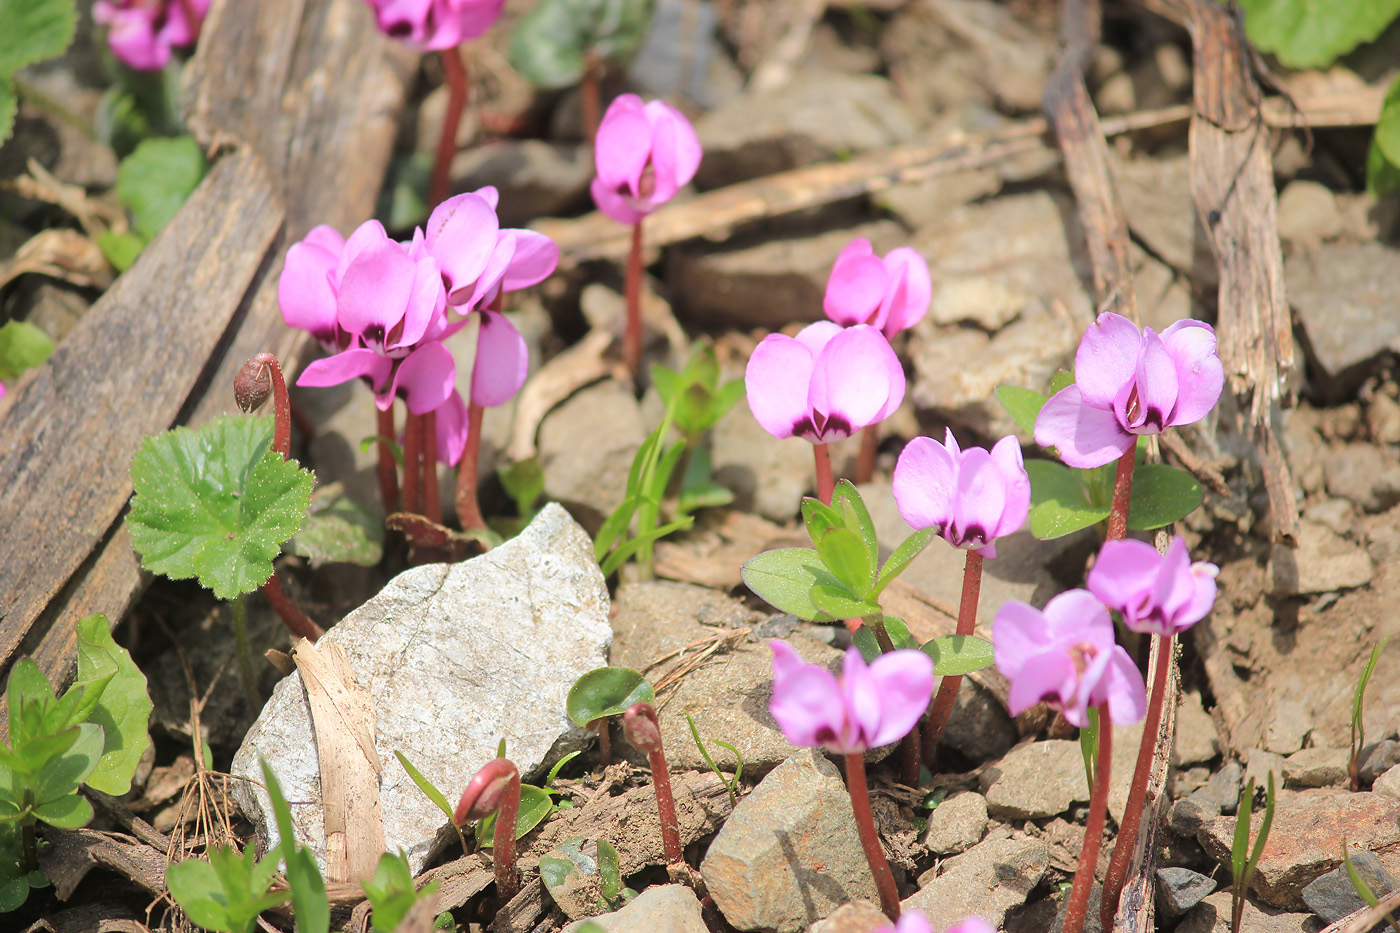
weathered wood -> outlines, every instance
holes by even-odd
[[[371,214],[391,153],[399,115],[416,68],[417,57],[377,33],[370,11],[358,0],[287,0],[277,3],[232,2],[213,4],[196,56],[187,67],[189,124],[204,145],[223,157],[174,221],[90,312],[36,377],[0,405],[0,528],[0,670],[20,652],[31,654],[53,681],[66,681],[74,655],[76,620],[99,610],[119,622],[145,582],[120,517],[131,486],[126,472],[139,439],[181,423],[201,423],[232,408],[231,377],[250,355],[269,349],[293,372],[305,339],[282,323],[275,290],[285,248],[319,222],[347,231]]]

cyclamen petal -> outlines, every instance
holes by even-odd
[[[882,300],[883,321],[880,325],[886,336],[892,338],[896,333],[914,327],[926,314],[932,301],[932,284],[930,271],[927,262],[921,254],[909,247],[898,247],[886,255],[884,262],[889,272],[890,284]]]
[[[385,35],[423,51],[440,51],[453,49],[464,41],[482,34],[501,16],[504,0],[365,0],[375,12],[377,25]]]
[[[469,427],[467,407],[460,394],[454,388],[445,403],[436,410],[435,422],[438,457],[439,461],[454,466],[460,461],[469,437]]]
[[[1088,588],[1108,606],[1121,614],[1125,625],[1132,631],[1166,636],[1180,633],[1202,619],[1212,609],[1217,593],[1216,576],[1219,568],[1207,562],[1190,563],[1185,542],[1177,536],[1164,557],[1147,543],[1131,540],[1106,542],[1086,580]]]
[[[1042,446],[1056,448],[1064,464],[1078,468],[1092,468],[1114,462],[1136,444],[1135,437],[1123,428],[1113,410],[1092,407],[1084,401],[1077,385],[1071,385],[1052,396],[1043,407],[1035,422],[1035,441]]]
[[[810,410],[807,403],[808,391],[815,359],[811,351],[797,340],[778,333],[765,338],[752,353],[745,372],[746,397],[752,414],[765,431],[778,438],[792,437],[796,428],[810,420]]]
[[[296,382],[298,386],[323,387],[338,385],[356,378],[364,377],[370,379],[371,387],[377,392],[385,384],[392,372],[392,361],[370,349],[360,348],[351,348],[328,357],[313,361],[305,367]]]
[[[478,191],[462,194],[448,199],[434,209],[425,228],[425,245],[441,269],[451,302],[455,304],[465,299],[464,291],[471,289],[485,270],[497,247],[499,224],[494,205]]]
[[[822,417],[821,426],[816,433],[823,442],[849,436],[865,426],[883,420],[902,400],[905,388],[903,368],[888,341],[878,330],[867,325],[855,325],[832,337],[822,349],[815,362],[808,397],[812,411]]]
[[[635,94],[623,94],[614,100],[601,120],[595,142],[596,175],[590,188],[599,209],[618,222],[633,224],[671,198],[694,177],[701,158],[701,147],[694,129],[681,113],[662,101],[643,102]]]
[[[1141,336],[1137,327],[1127,318],[1112,312],[1103,312],[1087,330],[1076,353],[1075,366],[1076,385],[1087,402],[1095,408],[1107,408],[1113,405],[1121,390],[1132,381],[1141,349]]]
[[[1194,320],[1181,320],[1168,327],[1161,335],[1162,342],[1175,364],[1178,387],[1177,405],[1172,420],[1173,425],[1192,424],[1204,418],[1216,404],[1224,386],[1223,365],[1217,354],[1217,339],[1209,326]]]
[[[886,291],[887,274],[884,262],[875,256],[869,240],[860,238],[847,245],[838,256],[828,281],[822,307],[830,320],[844,326],[866,323],[879,325],[874,319]]]
[[[377,399],[380,409],[386,411],[396,394],[403,393],[410,414],[421,415],[437,409],[445,403],[454,391],[455,365],[451,352],[442,344],[434,342],[420,346],[397,364],[391,388]]]
[[[913,439],[902,451],[894,472],[893,490],[897,505],[906,522],[916,529],[933,528],[954,547],[977,549],[983,557],[996,558],[994,539],[1018,531],[1029,515],[1030,483],[1021,460],[1019,445],[1014,437],[1003,438],[990,452],[980,448],[960,449],[950,429],[942,446],[926,436]]]
[[[494,407],[509,401],[523,385],[528,375],[529,366],[528,347],[523,337],[503,314],[493,311],[481,312],[475,359],[472,375],[472,401],[485,407]]]
[[[283,269],[278,282],[278,301],[285,321],[289,326],[306,331],[327,347],[333,343],[337,322],[336,317],[337,299],[332,277],[344,242],[343,237],[333,248],[326,244],[335,242],[324,233],[318,235],[316,231],[325,230],[339,237],[330,227],[314,229],[304,240],[294,244],[288,250]]]

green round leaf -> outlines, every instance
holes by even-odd
[[[38,806],[32,811],[35,818],[56,828],[73,830],[84,827],[92,820],[94,813],[91,803],[84,797],[75,794],[71,794]]]
[[[655,694],[651,685],[635,670],[617,667],[605,667],[586,673],[575,682],[566,699],[566,711],[571,720],[583,727],[600,718],[622,714],[632,705],[639,702],[655,703]]]
[[[753,592],[781,611],[812,621],[830,621],[834,618],[814,605],[811,596],[812,587],[816,585],[843,585],[826,568],[813,548],[783,548],[763,552],[746,561],[741,569],[741,577]]]
[[[1375,40],[1400,13],[1400,0],[1255,0],[1240,0],[1246,14],[1245,27],[1250,40],[1262,50],[1274,53],[1283,64],[1291,68],[1306,69],[1326,66],[1363,43]]]
[[[522,784],[520,806],[517,817],[515,838],[519,839],[538,825],[552,813],[555,808],[550,794],[539,787]],[[479,846],[487,849],[493,845],[496,814],[492,813],[477,822],[476,833]]]
[[[1188,473],[1164,464],[1140,464],[1135,468],[1128,518],[1128,528],[1132,530],[1151,530],[1182,519],[1201,505],[1203,500],[1203,489]]]
[[[587,40],[584,24],[580,22],[571,0],[543,0],[518,21],[509,41],[507,54],[510,64],[536,86],[553,89],[567,87],[578,82],[584,74],[585,66],[584,56]]]
[[[921,648],[935,663],[935,674],[941,676],[960,676],[988,667],[994,663],[993,647],[991,642],[974,635],[951,635],[933,638]]]
[[[1110,508],[1095,506],[1089,502],[1078,473],[1061,464],[1046,460],[1029,460],[1024,464],[1032,484],[1030,526],[1033,536],[1043,540],[1057,538],[1093,525],[1107,518]]]
[[[196,140],[188,135],[174,138],[156,138],[144,140],[119,166],[116,193],[120,201],[131,211],[135,232],[149,240],[157,234],[174,216],[202,179],[207,169],[204,156]]]
[[[5,381],[16,379],[25,371],[41,365],[52,353],[55,346],[53,341],[42,329],[26,321],[11,321],[0,327],[0,380]]]
[[[282,543],[301,529],[315,475],[268,449],[273,419],[223,415],[197,431],[181,428],[145,439],[132,464],[132,479],[136,493],[126,522],[144,569],[176,579],[196,578],[222,600],[256,589],[270,577]]]
[[[873,586],[875,571],[875,558],[862,536],[848,527],[833,529],[825,534],[817,545],[817,552],[826,569],[858,597],[863,596]]]
[[[377,566],[383,554],[384,520],[362,505],[342,494],[338,483],[316,490],[311,499],[311,509],[302,530],[287,542],[287,551],[308,559],[313,567],[337,562],[368,566]]]
[[[919,645],[909,632],[904,622],[897,617],[886,615],[884,619],[885,628],[895,650],[906,649],[920,649]],[[872,662],[882,654],[876,635],[870,625],[863,625],[853,633],[853,642],[867,663]]]

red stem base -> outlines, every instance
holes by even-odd
[[[923,724],[922,751],[924,763],[932,769],[935,765],[938,742],[950,718],[961,682],[962,676],[943,676]],[[963,635],[973,635],[976,624],[982,574],[982,556],[975,551],[969,550],[966,555],[963,585],[956,634]]]
[[[853,807],[858,834],[878,890],[882,910],[891,921],[898,921],[901,909],[897,888],[876,831],[871,808],[863,755],[859,753],[845,755],[846,780]]]
[[[1099,728],[1098,752],[1095,761],[1095,783],[1091,793],[1090,805],[1081,855],[1067,903],[1063,933],[1082,933],[1093,883],[1106,815],[1108,784],[1111,766],[1112,725],[1109,715],[1108,707],[1106,702],[1098,706]]]

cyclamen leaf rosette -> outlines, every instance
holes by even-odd
[[[883,258],[876,255],[869,239],[858,238],[847,245],[838,256],[829,278],[823,302],[824,311],[829,319],[843,326],[869,324],[881,330],[888,338],[915,325],[928,312],[932,295],[931,277],[926,259],[914,249],[907,247],[894,248]]]
[[[176,579],[196,578],[222,600],[257,589],[273,575],[273,562],[283,543],[301,529],[315,476],[269,448],[272,431],[271,418],[222,416],[197,432],[184,427],[145,439],[133,460],[132,477],[135,493],[126,522],[144,569]]]
[[[1129,319],[1110,312],[1103,312],[1085,334],[1076,353],[1074,384],[1059,391],[1042,408],[1035,422],[1035,441],[1042,446],[1057,448],[1062,461],[1075,468],[1094,468],[1113,462],[1132,449],[1138,435],[1159,434],[1167,428],[1198,422],[1213,408],[1224,386],[1223,366],[1216,353],[1216,338],[1211,326],[1195,320],[1180,320],[1158,335],[1149,327],[1140,331]]]

